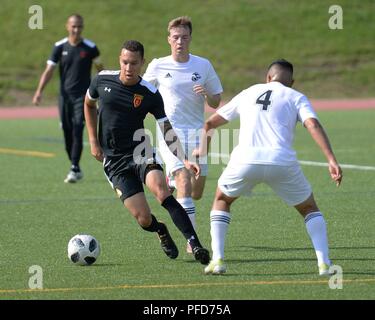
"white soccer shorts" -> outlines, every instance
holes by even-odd
[[[181,132],[177,133],[182,146],[184,150],[185,154],[189,156],[189,161],[199,163],[201,171],[200,176],[207,176],[208,172],[208,160],[207,156],[198,158],[199,160],[192,156],[193,150],[198,147],[199,143],[198,144],[197,134],[198,130],[193,130],[193,132],[186,132],[186,137],[182,136]],[[166,174],[169,176],[173,176],[173,173],[177,170],[184,167],[183,161],[181,161],[172,153],[162,137],[162,133],[158,125],[157,127],[158,147],[158,151],[166,167],[165,168]]]
[[[229,197],[238,197],[242,195],[250,196],[254,187],[258,184],[264,183],[270,186],[276,194],[284,200],[288,205],[293,206],[297,205],[305,201],[312,194],[312,189],[309,183],[305,177],[298,163],[288,166],[257,164],[238,164],[230,161],[220,177],[218,183],[220,190]]]

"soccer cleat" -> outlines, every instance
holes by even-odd
[[[173,194],[175,190],[175,188],[172,184],[171,186],[171,181],[168,176],[167,174],[166,176],[166,182],[168,189],[171,194]]]
[[[75,183],[79,180],[83,178],[83,174],[80,170],[79,172],[70,171],[64,181],[66,183]]]
[[[205,267],[204,272],[207,276],[209,274],[218,275],[226,273],[226,265],[225,265],[223,260],[221,259],[219,259],[215,261],[211,260],[211,261],[207,267]]]
[[[179,252],[171,236],[170,235],[168,230],[166,226],[163,222],[158,222],[163,226],[162,229],[165,232],[161,234],[157,233],[161,246],[166,255],[170,258],[173,259],[177,258]]]
[[[197,246],[192,249],[192,251],[196,261],[197,260],[198,261],[202,264],[206,265],[208,264],[210,260],[209,251],[203,247]]]
[[[187,242],[186,251],[188,254],[193,254],[193,251],[191,246],[189,242]]]
[[[327,276],[332,275],[335,273],[331,271],[329,271],[331,264],[330,264],[323,263],[319,265],[319,275],[322,276]]]

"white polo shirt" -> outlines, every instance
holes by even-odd
[[[274,81],[269,83],[254,85],[243,91],[236,96],[227,104],[216,112],[225,119],[229,121],[234,119],[240,116],[240,125],[239,144],[233,149],[230,160],[239,163],[285,165],[290,165],[297,161],[296,153],[293,149],[294,134],[296,125],[298,121],[303,122],[309,118],[318,118],[306,96],[301,93],[278,82]]]

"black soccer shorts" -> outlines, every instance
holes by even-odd
[[[140,163],[135,162],[132,155],[119,156],[115,157],[106,157],[103,164],[105,174],[110,184],[119,197],[122,201],[140,192],[144,192],[143,183],[144,185],[147,173],[153,170],[158,170],[163,171],[163,169],[156,157],[154,153],[152,158],[146,160]]]

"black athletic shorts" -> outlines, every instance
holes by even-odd
[[[145,181],[147,173],[153,170],[157,170],[164,171],[154,152],[153,154],[153,158],[148,159],[140,163],[135,162],[132,155],[119,156],[113,157],[105,157],[103,164],[106,177],[114,190],[122,201],[140,192],[144,192],[143,185]]]

